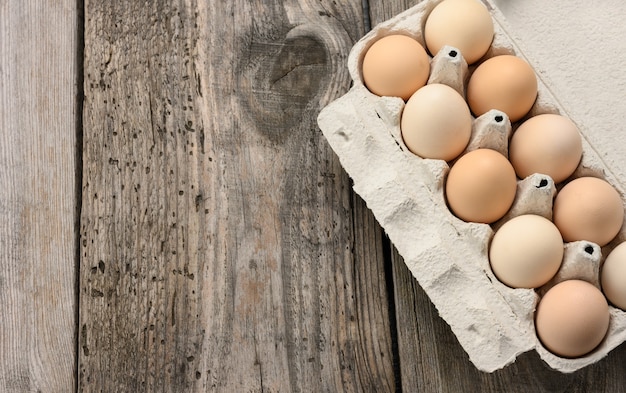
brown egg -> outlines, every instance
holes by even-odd
[[[550,176],[556,183],[560,183],[570,176],[576,169],[582,156],[582,139],[578,130],[574,123],[566,117],[554,114],[542,114],[530,118],[520,125],[513,135],[509,149],[509,158],[519,178],[524,178],[535,173],[540,173]]]
[[[484,223],[491,223],[503,217],[511,206],[515,197],[517,185],[515,172],[508,160],[499,152],[488,149],[478,149],[461,156],[451,168],[446,181],[446,197],[451,211],[458,217],[465,221]]]
[[[362,72],[365,85],[372,93],[381,96],[395,96],[408,100],[415,91],[426,84],[430,71],[429,57],[420,43],[413,38],[403,35],[389,35],[378,40],[368,49],[363,59]]]
[[[518,121],[529,112],[537,97],[537,80],[534,72],[530,65],[520,58],[512,55],[503,55],[490,58],[478,66],[470,78],[467,89],[467,100],[472,111],[477,117],[492,109],[496,109],[506,113],[511,122]]]
[[[401,131],[403,139],[410,151],[423,158],[438,159],[449,161],[461,154],[468,144],[471,135],[472,119],[468,106],[461,95],[451,87],[441,84],[430,84],[417,90],[408,101],[402,113],[401,124]]]
[[[593,242],[601,246],[608,244],[618,233],[622,225],[624,217],[624,210],[619,193],[606,181],[592,177],[580,177],[566,184],[557,195],[554,202],[553,219],[555,224],[559,229],[566,242],[585,240]]]
[[[535,322],[537,334],[543,345],[556,355],[568,358],[573,358],[585,355],[597,347],[602,341],[607,333],[610,317],[607,301],[599,289],[587,282],[579,280],[568,280],[560,283],[551,288],[543,297],[537,306]]]
[[[437,54],[443,46],[448,45],[458,48],[469,65],[477,61],[489,50],[494,34],[494,28],[492,19],[488,9],[478,0],[446,0],[436,6],[427,18],[424,30],[426,45],[432,55]]]

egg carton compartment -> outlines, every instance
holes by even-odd
[[[626,238],[624,225],[614,240],[603,248],[590,242],[565,243],[564,258],[558,274],[540,289],[513,289],[499,282],[491,270],[488,257],[490,241],[498,227],[516,215],[531,213],[552,219],[552,202],[558,187],[549,176],[537,174],[519,181],[515,202],[505,217],[491,225],[462,221],[450,212],[444,196],[445,181],[451,164],[442,160],[422,159],[409,151],[401,138],[400,121],[405,102],[400,98],[375,96],[363,85],[361,63],[368,48],[381,37],[399,33],[413,37],[425,47],[423,33],[426,17],[443,0],[427,0],[377,26],[354,45],[348,59],[348,68],[354,83],[349,92],[324,108],[318,118],[319,127],[354,182],[354,189],[365,201],[398,250],[413,275],[451,328],[474,365],[480,370],[492,372],[514,362],[519,354],[535,349],[549,366],[563,372],[572,372],[595,362],[626,340],[626,312],[610,306],[609,330],[602,343],[592,352],[580,358],[570,359],[557,356],[545,349],[537,337],[534,325],[534,312],[541,295],[550,287],[565,279],[580,278],[599,287],[598,274],[604,255]],[[473,120],[472,136],[466,151],[486,146],[507,155],[508,141],[514,129],[528,117],[546,113],[555,113],[569,117],[538,74],[538,95],[534,105],[524,119],[512,125],[504,113],[493,110]],[[431,59],[431,74],[428,83],[445,83],[464,95],[464,89],[474,67],[469,67],[455,48],[445,47]],[[593,176],[606,180],[617,190],[624,201],[624,190],[585,138],[586,128],[571,117],[581,132],[583,147],[582,160],[572,177]],[[504,17],[489,0],[482,0],[492,15],[495,31],[492,45],[483,59],[505,54],[524,57],[514,37],[508,34]]]

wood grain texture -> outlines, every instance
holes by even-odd
[[[30,1],[0,1],[0,392],[68,392],[74,390],[75,380],[75,251],[75,165],[77,86],[77,7],[74,1],[59,0],[54,2]]]
[[[626,360],[626,346],[622,345],[598,363],[571,374],[563,374],[548,368],[534,351],[521,355],[515,363],[491,374],[480,372],[472,364],[448,325],[438,314],[434,306],[412,276],[398,252],[393,247],[392,254],[394,294],[402,391],[407,392],[456,392],[465,391],[500,392],[626,392],[626,375],[623,371]],[[392,1],[370,0],[370,17],[373,26],[418,3],[414,0],[400,0]]]
[[[395,391],[393,354],[381,231],[362,201],[353,194],[349,180],[318,128],[315,119],[321,107],[347,91],[350,82],[345,64],[349,47],[364,33],[361,1],[242,1],[224,2],[158,1],[146,4],[133,1],[87,1],[85,5],[85,73],[83,202],[81,222],[79,381],[80,391],[131,392],[206,392]]]

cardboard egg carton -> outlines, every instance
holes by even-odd
[[[563,372],[571,372],[596,362],[626,339],[626,312],[610,306],[610,324],[608,333],[599,347],[584,357],[569,359],[558,357],[544,348],[534,332],[534,312],[541,295],[550,287],[562,280],[580,278],[599,286],[598,277],[601,264],[608,252],[626,237],[624,227],[613,242],[601,249],[598,245],[584,241],[565,244],[564,260],[558,273],[548,284],[538,289],[513,289],[499,282],[492,272],[488,260],[489,243],[495,231],[503,222],[517,215],[532,213],[552,219],[552,202],[558,187],[549,176],[536,174],[519,181],[515,204],[503,219],[491,225],[465,222],[454,216],[447,207],[444,195],[444,186],[449,164],[441,160],[423,159],[410,152],[403,142],[400,132],[400,119],[405,101],[399,98],[375,96],[363,84],[360,71],[363,57],[370,45],[378,39],[392,33],[402,33],[417,39],[424,47],[423,30],[427,16],[441,0],[426,0],[374,28],[353,47],[348,60],[348,68],[354,83],[349,92],[323,109],[318,118],[320,128],[354,182],[354,190],[363,198],[402,256],[409,269],[435,305],[439,313],[450,326],[473,363],[480,370],[491,372],[514,362],[519,354],[534,349],[549,366]],[[512,126],[504,113],[493,110],[473,120],[472,137],[466,151],[482,147],[492,148],[507,155],[508,140],[516,124]],[[445,47],[432,59],[429,83],[445,83],[463,94],[471,70],[455,48]],[[583,136],[583,158],[573,177],[594,176],[605,179],[615,187],[623,198],[624,192],[596,152],[586,141],[584,124],[577,124]],[[524,58],[514,37],[508,34],[504,17],[489,0],[483,0],[493,17],[495,33],[493,43],[485,58],[505,54],[512,54]],[[569,117],[538,75],[538,97],[528,116],[546,113],[558,113]]]

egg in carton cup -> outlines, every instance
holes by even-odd
[[[378,96],[370,92],[363,82],[362,67],[364,56],[375,41],[392,34],[402,34],[414,38],[426,49],[423,33],[430,12],[443,0],[427,0],[378,25],[353,46],[348,59],[348,68],[354,83],[349,92],[323,109],[318,118],[319,127],[354,182],[354,189],[365,201],[403,258],[409,269],[451,328],[474,365],[482,371],[492,372],[514,362],[518,355],[534,349],[549,366],[562,372],[572,372],[598,361],[626,340],[626,312],[609,305],[608,331],[598,346],[587,354],[574,358],[559,356],[546,349],[538,337],[535,326],[535,313],[540,300],[550,288],[563,281],[578,279],[600,288],[599,272],[605,256],[626,238],[626,231],[623,226],[616,237],[603,247],[588,241],[577,241],[564,244],[563,258],[558,271],[549,282],[536,289],[512,288],[499,281],[490,267],[489,250],[494,234],[503,224],[520,215],[533,214],[552,220],[554,197],[560,187],[548,175],[534,174],[518,181],[515,200],[505,216],[491,225],[461,220],[450,211],[445,196],[446,179],[453,161],[449,163],[441,159],[424,159],[409,151],[401,134],[401,117],[406,102],[401,98]],[[507,158],[510,136],[521,121],[512,124],[504,112],[492,110],[472,120],[471,138],[463,154],[482,148],[497,150]],[[468,80],[475,66],[469,66],[457,48],[446,46],[431,58],[428,84],[438,83],[448,85],[464,96]],[[571,179],[588,176],[604,179],[618,191],[624,208],[624,193],[619,183],[586,140],[584,125],[577,124],[582,136],[582,158]],[[489,0],[482,0],[493,20],[494,34],[492,43],[482,60],[501,55],[512,55],[525,59],[515,39],[508,31],[504,17]],[[567,114],[538,75],[538,95],[530,111],[522,120],[541,114]]]

